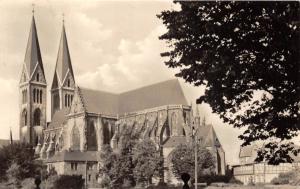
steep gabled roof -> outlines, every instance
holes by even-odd
[[[114,115],[128,113],[157,107],[167,105],[172,105],[176,104],[181,105],[187,105],[187,102],[180,85],[178,80],[177,79],[173,80],[170,80],[155,84],[147,86],[137,89],[119,94],[116,94],[108,92],[93,90],[92,89],[80,88],[81,93],[83,101],[85,107],[87,112],[92,113],[107,114]]]
[[[166,105],[180,104],[181,105],[188,105],[188,104],[181,87],[177,79],[173,79],[162,82],[150,85],[140,88],[126,92],[120,94],[119,101],[119,114],[123,114],[127,112],[132,112],[152,108],[161,106]]]
[[[111,93],[102,91],[92,90],[93,89],[80,88],[81,93],[83,102],[87,112],[92,113],[115,115],[118,113],[118,95],[116,94]]]
[[[62,84],[68,72],[68,70],[73,78],[74,78],[73,68],[72,67],[70,55],[68,45],[64,23],[63,25],[61,35],[61,36],[57,58],[55,69],[55,71],[57,74],[57,76]]]
[[[31,24],[30,33],[28,39],[24,62],[26,66],[26,69],[30,78],[37,64],[40,66],[44,76],[44,70],[42,60],[39,43],[36,26],[34,17],[33,15]]]
[[[62,127],[63,123],[67,121],[67,115],[69,114],[69,110],[71,109],[68,108],[62,108],[64,109],[57,110],[54,114],[51,122],[48,126],[47,129],[52,129],[60,127]]]

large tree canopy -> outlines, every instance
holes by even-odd
[[[167,57],[165,64],[171,68],[181,68],[176,75],[197,86],[206,85],[205,94],[199,97],[197,103],[207,103],[211,106],[213,113],[217,113],[226,122],[238,128],[244,127],[245,131],[240,137],[243,141],[243,145],[248,145],[255,141],[265,140],[264,148],[260,149],[258,160],[266,160],[270,163],[290,162],[293,160],[287,152],[292,151],[295,155],[298,151],[293,148],[293,143],[288,140],[298,135],[300,127],[299,109],[300,103],[300,64],[299,59],[300,41],[299,34],[300,30],[299,23],[300,14],[299,7],[299,2],[204,2],[175,2],[181,6],[180,10],[167,10],[162,12],[158,16],[167,28],[167,32],[159,38],[165,40],[169,47],[169,51],[162,53],[162,57]]]

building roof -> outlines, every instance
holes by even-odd
[[[25,64],[29,77],[31,76],[37,64],[39,64],[44,76],[44,70],[42,60],[39,43],[36,26],[34,16],[33,16],[30,30],[30,34],[29,34],[27,46],[24,60]]]
[[[119,94],[89,89],[78,87],[78,91],[84,105],[86,112],[91,113],[110,115],[115,115],[133,112],[157,107],[167,105],[187,105],[187,102],[180,85],[178,79],[174,79],[159,83],[137,89],[123,93]],[[69,111],[64,109],[56,112],[53,117],[52,121],[47,128],[56,128],[61,126],[63,122],[67,120],[67,115]]]
[[[99,155],[97,151],[87,151],[83,152],[79,151],[67,151],[66,150],[59,152],[55,153],[52,157],[46,160],[47,163],[55,162],[70,161],[94,161],[92,162],[98,161],[98,159]]]
[[[57,110],[54,114],[51,122],[48,126],[47,129],[52,129],[60,127],[64,124],[63,123],[67,121],[67,116],[69,112],[70,109],[68,108],[62,108],[64,109]]]
[[[88,89],[84,88],[80,88],[81,93],[85,108],[87,112],[92,113],[112,114],[113,115],[128,113],[158,107],[160,106],[177,104],[184,105],[188,105],[188,104],[178,80],[176,79],[169,80],[140,88],[126,92],[118,94],[111,93],[107,92]]]
[[[127,112],[133,112],[141,110],[148,109],[165,105],[179,104],[182,105],[188,105],[187,101],[185,97],[182,89],[178,80],[177,79],[174,79],[150,85],[140,88],[119,94],[119,114],[123,114]]]
[[[111,93],[102,91],[92,90],[93,89],[80,88],[80,90],[82,97],[83,102],[87,112],[92,113],[98,113],[113,115],[118,113],[118,95],[116,94]]]
[[[69,70],[69,72],[72,76],[74,78],[73,68],[72,67],[70,55],[68,45],[65,29],[65,27],[63,24],[62,30],[58,53],[57,58],[55,69],[55,71],[57,74],[58,75],[54,75],[54,78],[53,80],[58,79],[56,77],[58,77],[62,84]]]

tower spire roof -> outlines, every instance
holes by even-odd
[[[64,19],[63,17],[63,24],[62,29],[61,36],[57,58],[56,66],[55,70],[57,74],[57,76],[61,82],[61,84],[62,84],[68,72],[69,70],[69,72],[72,76],[74,79],[74,76],[71,61],[68,45],[65,28]]]
[[[24,60],[25,64],[29,77],[31,76],[37,64],[40,65],[41,69],[44,75],[44,70],[42,60],[39,43],[36,26],[34,14],[33,14],[32,17],[32,19],[30,31],[25,55],[25,59]],[[33,8],[33,13],[34,13],[34,9]]]

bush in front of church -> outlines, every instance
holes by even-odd
[[[275,185],[282,185],[287,184],[296,185],[300,185],[300,175],[299,170],[292,170],[294,171],[290,171],[285,173],[281,173],[278,175],[279,176],[272,179],[271,183]]]
[[[57,189],[65,189],[69,188],[76,189],[83,189],[84,185],[84,180],[81,175],[60,175],[56,181],[54,183],[54,188]]]

